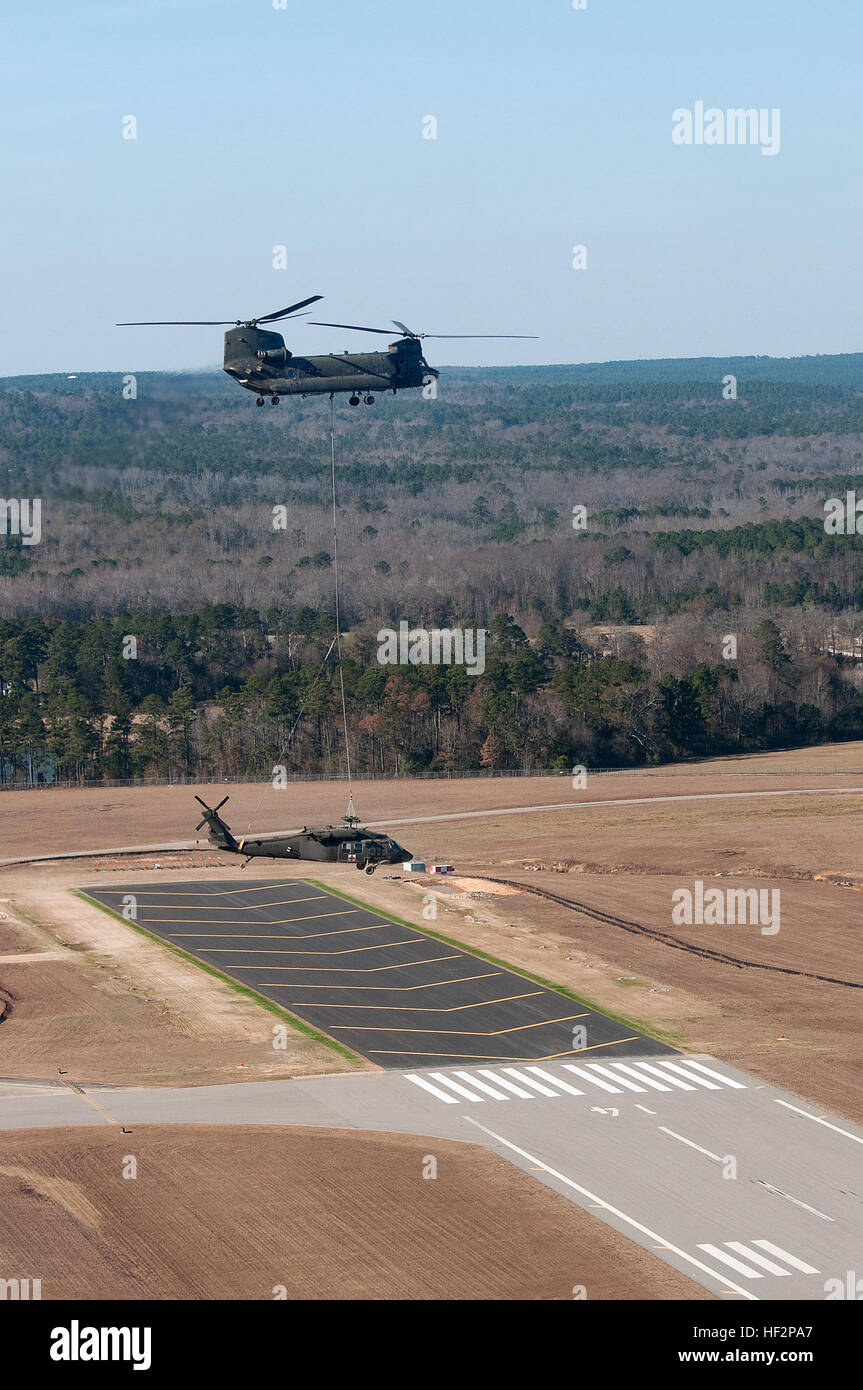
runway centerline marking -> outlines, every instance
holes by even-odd
[[[488,1135],[559,1181],[572,1188],[590,1201],[598,1203],[606,1210],[647,1237],[707,1274],[722,1286],[729,1286],[734,1291],[750,1301],[759,1301],[757,1295],[733,1283],[699,1260],[665,1239],[660,1235],[580,1185],[570,1178],[552,1168],[544,1162],[468,1116],[463,1116],[464,1121],[479,1128]]]
[[[718,1163],[723,1161],[721,1157],[704,1148],[696,1143],[680,1135],[664,1126],[658,1126],[660,1130]]]

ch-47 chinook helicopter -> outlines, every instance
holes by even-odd
[[[256,405],[262,406],[266,397],[276,406],[283,395],[350,393],[350,405],[358,406],[362,397],[368,406],[374,403],[373,391],[422,388],[440,375],[423,357],[422,338],[465,338],[528,337],[534,335],[441,335],[416,333],[397,321],[392,321],[400,335],[385,352],[329,354],[311,357],[295,355],[286,347],[283,335],[258,326],[290,318],[308,316],[299,312],[323,297],[317,294],[278,311],[247,321],[157,321],[126,323],[116,326],[225,326],[223,370],[246,389],[257,394]],[[393,330],[313,321],[315,325],[393,336]]]
[[[350,813],[344,817],[342,827],[327,826],[313,829],[305,827],[300,832],[236,839],[228,826],[218,813],[229,798],[225,797],[216,808],[210,808],[197,795],[195,799],[203,808],[203,817],[195,829],[208,825],[208,840],[213,846],[225,851],[246,856],[246,862],[255,857],[286,858],[354,864],[357,869],[372,875],[379,864],[400,864],[412,860],[412,855],[389,836],[360,828],[358,817]]]

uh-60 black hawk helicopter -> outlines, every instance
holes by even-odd
[[[195,800],[203,807],[204,815],[195,830],[208,826],[208,840],[213,846],[225,851],[246,856],[246,864],[253,857],[285,858],[353,864],[357,869],[372,875],[379,864],[401,864],[411,860],[413,856],[390,836],[361,828],[358,817],[349,813],[344,817],[342,826],[328,826],[312,829],[305,827],[299,832],[256,837],[247,836],[237,840],[228,826],[218,813],[229,798],[225,797],[216,808],[210,808],[196,795]]]
[[[350,393],[350,404],[358,407],[362,396],[367,406],[374,403],[373,389],[397,391],[422,387],[437,379],[440,373],[425,361],[420,340],[427,338],[521,338],[533,335],[441,335],[416,333],[397,321],[392,321],[401,336],[389,345],[386,352],[328,354],[309,358],[291,353],[281,334],[258,326],[294,317],[308,317],[298,312],[323,297],[317,294],[278,311],[248,321],[154,321],[127,323],[116,326],[225,326],[223,370],[246,389],[256,393],[259,407],[267,397],[272,405],[278,405],[282,395]],[[393,330],[311,321],[316,325],[392,336]]]

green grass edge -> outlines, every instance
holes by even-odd
[[[383,911],[351,895],[330,886],[321,881],[308,878],[306,882],[351,903],[374,913],[406,929],[416,931],[464,951],[469,954],[563,995],[578,1004],[599,1013],[624,1027],[636,1030],[655,1040],[679,1047],[683,1045],[676,1036],[649,1025],[609,1011],[576,994],[564,986],[541,977],[461,941],[400,918],[389,912]]]
[[[242,984],[208,963],[150,932],[138,923],[126,918],[109,906],[92,897],[82,890],[72,890],[72,895],[89,904],[98,908],[126,926],[226,984],[237,994],[250,998],[270,1013],[287,1022],[299,1033],[335,1051],[355,1065],[362,1066],[367,1060],[326,1034],[315,1028],[250,987]]]

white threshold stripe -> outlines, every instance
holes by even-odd
[[[482,1097],[469,1090],[457,1082],[451,1080],[442,1073],[438,1072],[429,1073],[435,1081],[454,1090],[457,1094],[474,1103],[484,1103]]]
[[[607,1067],[597,1063],[589,1063],[588,1065],[591,1071],[598,1072],[616,1082],[622,1087],[628,1090],[643,1093],[645,1092],[645,1087],[628,1080],[623,1077],[618,1075]]]
[[[533,1079],[522,1072],[513,1067],[505,1067],[505,1072],[517,1082],[531,1087],[544,1096],[558,1098],[558,1093],[538,1081]]]
[[[610,1093],[621,1094],[621,1088],[617,1086],[613,1086],[609,1084],[590,1072],[573,1064],[565,1064],[564,1065],[566,1069],[606,1091]]]
[[[698,1086],[708,1089],[718,1090],[722,1088],[714,1082],[693,1074],[680,1064],[670,1060],[663,1060],[663,1066],[671,1069],[676,1073],[681,1075],[688,1080],[693,1082]]]
[[[585,1093],[576,1088],[566,1081],[556,1076],[551,1074],[542,1068],[537,1066],[530,1066],[523,1069],[539,1077],[564,1091],[573,1095],[581,1096]]]
[[[727,1264],[741,1274],[748,1278],[757,1279],[764,1278],[762,1273],[732,1256],[715,1245],[707,1243],[700,1243],[699,1248],[719,1260]]]
[[[863,1143],[863,1137],[851,1133],[829,1122],[822,1117],[817,1116],[796,1106],[778,1098],[774,1097],[775,1102],[828,1128],[847,1137],[855,1142]]]
[[[412,1074],[406,1074],[406,1078],[418,1086],[429,1092],[439,1099],[446,1103],[455,1104],[459,1103],[454,1096],[448,1095],[437,1087],[433,1085],[423,1077]]]
[[[727,1246],[755,1264],[766,1269],[770,1273],[777,1276],[790,1277],[790,1270],[781,1267],[757,1251],[751,1249],[741,1242],[735,1241],[728,1241]]]
[[[628,1065],[620,1062],[614,1062],[610,1064],[616,1071],[623,1071],[643,1082],[645,1086],[661,1092],[670,1092],[672,1088],[654,1080],[640,1072],[636,1071],[634,1067]]]
[[[485,1069],[480,1069],[480,1073],[502,1087],[520,1098],[534,1099],[535,1097],[531,1092],[527,1091],[508,1080],[503,1076],[493,1071]]]
[[[494,1099],[506,1101],[510,1098],[502,1092],[496,1089],[480,1079],[476,1076],[466,1071],[456,1071],[454,1074],[462,1080],[469,1083],[474,1086],[479,1090],[493,1097]]]
[[[721,1156],[716,1155],[692,1141],[663,1126],[659,1126],[660,1130],[690,1147],[707,1156],[711,1159],[717,1162],[722,1162]]]
[[[812,1274],[820,1272],[814,1267],[799,1259],[766,1239],[758,1239],[751,1242],[755,1245],[782,1260],[803,1273]]]
[[[566,1185],[649,1238],[653,1242],[715,1279],[726,1289],[731,1289],[749,1301],[760,1301],[757,1295],[726,1278],[724,1274],[718,1272],[670,1242],[660,1235],[545,1163],[540,1159],[512,1143],[469,1116],[464,1116],[465,1121],[480,1129],[495,1140]]]
[[[673,1088],[691,1091],[698,1089],[693,1085],[691,1085],[668,1073],[661,1070],[656,1066],[650,1063],[644,1062],[638,1062],[639,1070],[646,1070],[659,1077]]]
[[[728,1076],[717,1072],[700,1062],[690,1058],[686,1058],[686,1066],[690,1068],[695,1068],[724,1083],[725,1085],[735,1089],[747,1089],[746,1085]]]

